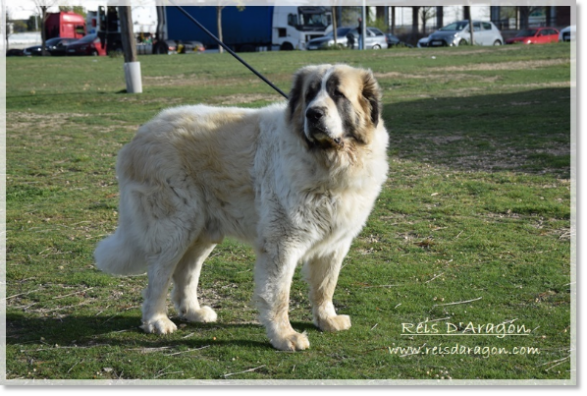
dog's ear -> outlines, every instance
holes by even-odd
[[[371,70],[366,70],[363,76],[363,86],[362,95],[367,101],[369,105],[370,120],[375,127],[378,125],[379,119],[381,112],[381,91],[379,86]]]
[[[303,96],[304,82],[305,77],[307,73],[307,68],[302,68],[294,75],[292,88],[289,94],[288,99],[288,113],[291,122],[294,118],[294,113],[295,113],[299,103]]]

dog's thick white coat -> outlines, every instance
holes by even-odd
[[[350,328],[349,316],[336,314],[332,301],[340,267],[353,239],[363,227],[386,178],[388,135],[380,119],[368,130],[369,142],[358,148],[352,141],[342,148],[311,148],[301,134],[308,134],[306,122],[302,133],[296,131],[291,119],[311,104],[300,100],[300,104],[278,104],[257,110],[199,106],[186,106],[166,110],[140,128],[133,141],[120,151],[117,166],[120,189],[119,225],[115,233],[100,243],[95,252],[96,266],[107,272],[121,275],[148,272],[149,283],[143,308],[143,329],[148,332],[169,333],[177,328],[167,317],[165,297],[170,283],[174,284],[172,299],[180,316],[190,321],[209,322],[217,320],[216,314],[210,307],[200,306],[196,291],[202,263],[224,236],[233,236],[254,245],[257,256],[255,271],[255,300],[272,345],[281,350],[298,350],[310,347],[306,335],[295,332],[288,320],[289,290],[296,264],[302,263],[309,286],[315,324],[326,332]],[[303,70],[300,74],[322,77],[341,69],[345,80],[362,77],[367,71],[327,65]],[[353,109],[361,117],[360,93],[346,91]],[[335,106],[330,104],[328,117],[339,118],[329,122],[339,128],[342,122]],[[325,89],[323,83],[317,99],[324,102]]]

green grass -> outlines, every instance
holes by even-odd
[[[7,58],[7,379],[224,379],[226,374],[255,370],[233,375],[229,379],[570,379],[570,313],[570,46],[558,45],[418,50],[297,52],[242,54],[282,89],[288,91],[292,73],[303,64],[340,62],[373,69],[383,90],[384,118],[390,134],[390,171],[388,181],[362,234],[357,238],[345,262],[334,299],[340,313],[352,316],[353,328],[342,333],[322,333],[312,326],[306,285],[297,272],[291,294],[291,318],[294,328],[308,333],[312,348],[295,354],[273,351],[251,305],[254,255],[250,248],[230,239],[218,247],[204,266],[201,282],[202,298],[220,314],[217,324],[182,324],[177,332],[168,336],[145,334],[138,328],[145,276],[115,278],[94,269],[92,253],[97,242],[116,228],[118,196],[114,169],[117,151],[132,138],[138,126],[168,106],[198,103],[260,107],[281,98],[227,54],[208,54],[141,57],[144,94],[125,95],[121,58]],[[483,324],[509,321],[533,330],[525,337],[402,336],[402,324],[428,321],[444,326],[446,322]],[[389,347],[452,346],[456,343],[473,347],[539,347],[538,355],[459,355],[391,354]]]

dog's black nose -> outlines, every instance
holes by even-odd
[[[311,121],[318,121],[325,116],[326,112],[326,109],[322,107],[311,107],[313,108],[309,108],[306,112],[306,117]]]

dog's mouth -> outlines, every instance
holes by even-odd
[[[320,125],[316,125],[311,127],[307,135],[309,140],[324,149],[330,148],[339,149],[344,148],[344,140],[340,137],[333,138],[330,134],[327,128]]]

